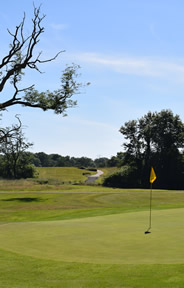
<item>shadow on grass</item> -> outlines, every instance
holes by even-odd
[[[42,201],[44,200],[38,197],[27,197],[21,198],[23,197],[19,198],[12,198],[1,200],[4,201],[13,201],[28,202],[37,202]]]

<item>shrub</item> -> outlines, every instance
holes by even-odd
[[[140,179],[139,174],[137,168],[129,166],[123,166],[119,171],[112,174],[104,178],[104,180],[103,185],[108,187],[121,188],[139,188],[140,186]]]

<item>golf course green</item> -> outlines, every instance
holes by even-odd
[[[184,191],[153,190],[152,213],[152,228],[150,234],[144,234],[149,225],[149,206],[150,190],[132,189],[115,189],[94,185],[78,185],[64,184],[56,181],[44,183],[40,179],[33,181],[27,180],[13,181],[0,180],[0,287],[5,288],[149,288],[184,288],[184,226],[183,222],[184,216]]]
[[[84,218],[59,221],[22,222],[14,223],[0,224],[0,247],[5,250],[36,258],[70,262],[74,262],[100,264],[173,264],[184,263],[184,247],[183,243],[184,239],[184,208],[177,209],[157,210],[153,212],[153,224],[152,233],[145,235],[144,233],[148,225],[148,211],[137,212]]]

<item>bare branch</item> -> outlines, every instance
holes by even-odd
[[[18,121],[18,124],[14,125],[10,128],[11,127],[4,128],[0,128],[0,143],[4,143],[4,142],[8,143],[9,140],[7,139],[14,139],[12,138],[16,137],[17,133],[21,128],[22,127],[22,123],[19,117],[19,115],[17,115],[15,116]]]
[[[63,51],[60,51],[52,58],[45,60],[40,60],[38,56],[35,62],[36,63],[37,62],[41,63],[45,63],[50,62],[56,59],[60,54],[65,52],[65,50],[61,50]],[[41,51],[40,56],[42,53]]]
[[[1,79],[0,80],[0,92],[2,92],[8,80],[15,75],[20,75],[24,69],[29,68],[34,69],[41,73],[40,69],[38,68],[37,64],[40,64],[55,60],[62,51],[56,54],[54,57],[47,60],[41,60],[40,57],[41,53],[40,52],[34,60],[33,57],[33,53],[36,45],[38,44],[40,35],[44,32],[44,28],[41,24],[46,15],[40,16],[40,8],[34,8],[34,16],[32,20],[33,26],[31,34],[24,38],[24,28],[26,16],[25,13],[21,22],[16,28],[14,34],[8,30],[8,33],[13,37],[9,52],[2,60],[0,64]],[[23,56],[17,60],[18,53]],[[7,67],[3,72],[2,67]],[[24,54],[22,54],[23,50],[26,50]],[[16,88],[16,95],[18,92]],[[5,102],[9,104],[9,101]]]
[[[63,72],[61,79],[61,88],[60,88],[52,93],[48,91],[40,93],[33,89],[34,85],[21,89],[19,87],[19,83],[22,79],[26,68],[38,71],[39,73],[43,73],[40,69],[40,65],[49,62],[54,61],[61,53],[66,52],[63,50],[58,52],[54,57],[47,59],[41,59],[42,51],[34,55],[36,45],[39,43],[41,34],[44,32],[44,27],[42,26],[42,22],[46,15],[40,15],[40,7],[36,8],[33,3],[34,8],[32,22],[32,32],[25,36],[24,30],[25,26],[26,14],[24,13],[22,21],[15,29],[14,34],[8,30],[8,32],[12,38],[12,41],[10,45],[10,49],[6,56],[3,58],[0,64],[0,92],[2,92],[7,84],[10,83],[14,89],[10,98],[0,104],[0,110],[6,109],[8,107],[14,105],[22,105],[28,107],[39,108],[45,111],[49,109],[54,110],[55,113],[64,115],[65,110],[69,107],[72,107],[76,105],[76,101],[70,99],[72,95],[77,93],[81,84],[76,82],[75,79],[78,75],[76,72],[79,66],[75,65],[68,66]]]

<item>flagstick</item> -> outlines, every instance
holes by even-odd
[[[152,184],[151,182],[150,195],[150,222],[149,229],[151,229],[151,225],[152,215]]]
[[[151,233],[149,230],[151,229],[151,225],[152,215],[152,184],[151,182],[150,193],[150,211],[149,224],[149,228],[148,228],[146,232],[145,230],[145,234]]]

